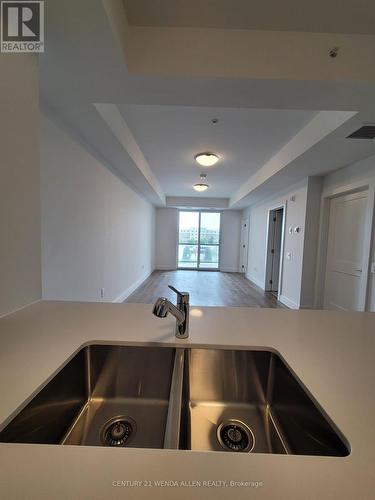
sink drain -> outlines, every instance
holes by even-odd
[[[111,419],[103,426],[101,433],[101,442],[106,446],[119,447],[123,447],[129,444],[134,437],[136,432],[136,423],[131,417],[125,416],[119,416]]]
[[[217,428],[217,438],[221,446],[228,451],[241,452],[248,452],[252,451],[255,445],[255,438],[253,433],[249,427],[241,421],[234,419],[223,421]]]

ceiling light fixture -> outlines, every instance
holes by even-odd
[[[201,182],[193,185],[193,187],[196,191],[201,192],[202,192],[208,189],[209,185],[206,182],[206,174],[201,174],[200,177]]]
[[[218,162],[219,158],[216,154],[208,152],[203,152],[205,153],[200,153],[195,156],[195,158],[196,162],[203,166],[208,167],[215,165]]]

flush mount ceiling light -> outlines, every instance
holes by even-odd
[[[209,185],[206,182],[206,177],[208,177],[204,174],[201,174],[200,177],[201,182],[194,185],[193,187],[196,191],[201,192],[202,192],[208,189]]]
[[[203,152],[205,153],[200,153],[195,156],[195,158],[196,162],[203,166],[208,167],[215,165],[218,162],[219,158],[216,154],[208,152]]]

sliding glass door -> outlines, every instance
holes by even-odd
[[[181,268],[198,269],[198,257],[199,223],[199,212],[191,212],[179,211],[179,234],[178,257],[178,267]]]
[[[190,211],[179,211],[179,233],[178,256],[178,269],[184,269],[215,270],[219,269],[220,226],[220,212]]]
[[[200,212],[200,229],[199,248],[200,246],[198,267],[201,269],[219,269],[219,256],[220,234],[220,212]]]

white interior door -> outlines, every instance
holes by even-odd
[[[240,260],[240,272],[244,273],[247,271],[248,251],[249,228],[249,218],[246,218],[241,220],[241,237]]]
[[[338,197],[331,200],[330,207],[328,241],[325,283],[324,304],[324,309],[355,310],[362,310],[360,303],[362,280],[366,278],[363,274],[364,262],[364,251],[365,229],[367,202],[367,190],[357,193]]]

